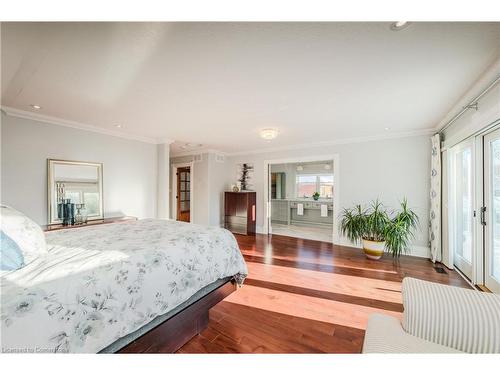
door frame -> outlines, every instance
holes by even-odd
[[[450,148],[448,155],[448,218],[454,218],[456,207],[455,184],[450,182],[455,181],[456,155],[467,147],[471,147],[471,191],[472,201],[471,205],[472,209],[472,231],[470,273],[468,276],[464,267],[460,268],[455,264],[455,246],[456,236],[453,220],[448,219],[448,246],[450,246],[450,262],[453,266],[474,283],[476,278],[476,260],[477,254],[478,234],[482,232],[478,230],[478,217],[477,213],[479,212],[478,205],[478,190],[477,179],[478,173],[476,173],[477,169],[477,159],[476,140],[473,138],[469,138]]]
[[[475,204],[474,209],[477,215],[474,219],[476,235],[476,239],[474,243],[473,255],[472,278],[470,282],[472,286],[479,285],[484,286],[485,281],[484,272],[484,258],[485,244],[484,231],[480,222],[480,218],[479,211],[484,202],[484,173],[483,166],[484,156],[483,137],[488,134],[500,128],[500,118],[485,126],[481,129],[468,134],[461,133],[445,141],[442,150],[443,154],[447,160],[447,170],[446,177],[444,173],[442,178],[447,180],[443,184],[443,190],[447,184],[447,200],[443,200],[443,208],[446,208],[448,225],[444,228],[445,220],[444,215],[442,216],[443,224],[443,240],[447,242],[447,246],[443,241],[443,260],[447,258],[448,262],[447,267],[454,269],[453,250],[450,242],[451,238],[450,225],[451,227],[450,212],[450,205],[451,173],[450,162],[452,155],[451,150],[457,145],[468,140],[473,140],[475,151],[475,162],[474,167],[481,173],[476,173],[474,178],[475,188]]]
[[[173,208],[172,216],[173,220],[177,220],[177,206],[178,202],[177,195],[178,197],[177,190],[177,169],[185,167],[190,167],[190,223],[194,222],[193,218],[194,216],[194,187],[193,189],[194,183],[194,162],[186,162],[184,163],[180,163],[172,164],[172,173],[171,177],[172,181],[172,200],[173,204],[171,205]]]
[[[486,261],[487,244],[487,226],[492,223],[492,211],[490,206],[488,208],[486,192],[486,173],[489,173],[485,170],[486,164],[485,154],[486,150],[485,143],[485,137],[492,133],[500,130],[500,121],[493,125],[476,136],[476,144],[480,153],[480,157],[478,161],[480,168],[481,173],[478,173],[477,183],[478,189],[478,209],[482,206],[486,206],[486,226],[482,226],[480,222],[480,218],[477,218],[477,224],[481,229],[480,233],[481,239],[477,244],[480,251],[477,251],[477,256],[474,260],[478,261],[474,267],[476,277],[473,282],[477,285],[486,286],[486,279],[487,275],[486,266],[487,266]]]
[[[327,155],[304,156],[302,157],[265,160],[264,163],[264,188],[263,211],[265,213],[263,230],[265,234],[270,234],[271,228],[271,215],[270,192],[269,186],[270,184],[271,170],[270,165],[275,164],[298,163],[318,161],[333,161],[334,184],[333,207],[333,227],[332,244],[340,244],[339,241],[338,225],[336,225],[340,211],[340,158],[339,154],[325,154]]]

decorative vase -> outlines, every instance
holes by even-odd
[[[71,199],[64,199],[63,204],[63,215],[62,224],[63,226],[74,225],[75,204],[71,203]]]
[[[367,258],[371,259],[376,260],[380,259],[383,255],[385,246],[385,241],[375,241],[364,239],[362,240],[363,248],[364,252]]]

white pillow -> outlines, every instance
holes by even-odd
[[[18,245],[22,252],[24,259],[24,264],[27,264],[39,257],[39,256],[47,253],[47,249],[45,236],[39,225],[23,214],[10,207],[4,206],[0,206],[0,229]]]

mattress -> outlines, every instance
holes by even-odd
[[[35,260],[19,270],[4,274],[0,277],[1,305],[1,346],[3,352],[56,352],[91,353],[116,351],[187,306],[191,298],[196,299],[229,278],[234,278],[238,283],[242,283],[247,273],[246,265],[233,235],[225,229],[172,221],[147,219],[122,223],[93,226],[50,232],[46,234],[48,254]]]

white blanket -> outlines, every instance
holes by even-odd
[[[188,299],[199,290],[219,279],[233,275],[241,284],[248,271],[233,234],[224,229],[164,220],[147,220],[47,232],[48,254],[32,262],[19,270],[1,275],[1,343],[3,352],[97,352],[113,342],[145,325],[159,315],[164,314]]]

